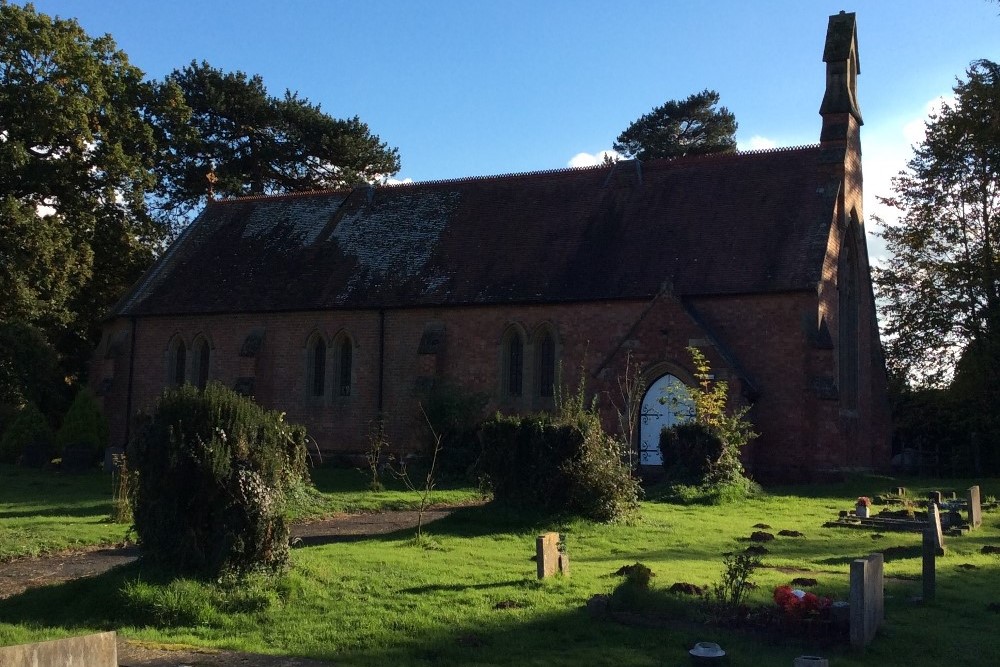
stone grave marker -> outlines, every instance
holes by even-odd
[[[967,497],[968,503],[968,522],[971,528],[975,529],[981,526],[982,522],[982,509],[980,491],[980,487],[976,485],[968,489]]]
[[[929,504],[927,513],[928,521],[927,531],[931,533],[933,537],[935,546],[936,555],[943,556],[945,552],[943,540],[943,534],[939,507],[935,504]]]
[[[559,569],[560,554],[558,548],[559,538],[559,534],[555,532],[549,532],[537,537],[536,544],[537,576],[541,579],[554,575]]]
[[[939,491],[933,491],[928,493],[928,497],[929,503],[933,503],[939,506],[942,502],[942,493]]]
[[[853,647],[862,649],[871,642],[884,619],[884,559],[880,552],[864,558],[854,560],[851,564],[850,573],[850,642]]]
[[[118,663],[116,636],[116,632],[105,632],[95,634],[12,646],[0,647],[0,665],[7,666],[81,667],[117,667]]]

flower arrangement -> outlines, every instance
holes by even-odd
[[[866,496],[859,496],[855,504],[858,506],[870,507],[873,504],[870,498]]]
[[[794,590],[788,585],[775,587],[773,598],[782,613],[790,619],[797,620],[803,620],[811,618],[824,618],[829,616],[829,611],[832,605],[832,600],[828,597],[822,597],[810,592],[804,592],[800,590]]]

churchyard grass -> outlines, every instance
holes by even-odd
[[[871,496],[902,485],[914,496],[942,487],[964,491],[973,481],[940,482],[866,477],[835,485],[770,489],[766,495],[732,506],[679,506],[647,499],[640,519],[632,525],[602,525],[575,520],[559,521],[483,506],[468,506],[425,528],[434,541],[416,547],[411,531],[344,540],[293,549],[291,570],[272,588],[259,579],[238,586],[162,580],[139,563],[98,577],[25,592],[0,603],[0,645],[108,628],[116,629],[131,639],[314,657],[342,665],[686,665],[686,651],[697,641],[716,641],[730,653],[732,665],[789,666],[798,654],[823,655],[836,665],[980,665],[985,656],[1000,654],[1000,636],[990,630],[998,618],[987,605],[1000,602],[1000,557],[980,554],[982,545],[1000,545],[1000,513],[986,513],[982,529],[960,538],[946,538],[948,553],[937,561],[937,601],[923,606],[911,600],[921,592],[919,534],[882,532],[822,527],[861,495]],[[591,618],[583,608],[593,593],[609,593],[621,579],[611,574],[623,565],[641,561],[654,570],[654,587],[666,588],[678,580],[705,586],[720,579],[722,553],[744,548],[755,523],[803,533],[803,537],[778,537],[770,543],[751,601],[770,605],[773,588],[801,575],[818,579],[814,592],[847,599],[849,561],[874,551],[899,546],[886,561],[886,626],[863,656],[844,648],[811,646],[782,636],[761,636],[677,620],[662,627],[635,627]],[[534,537],[549,529],[564,533],[571,560],[570,578],[535,579]],[[1000,492],[1000,480],[979,480],[985,498]],[[344,495],[367,493],[359,487]]]
[[[78,474],[64,474],[0,465],[0,562],[14,558],[89,546],[115,544],[124,540],[128,526],[112,523],[109,519],[112,507],[112,483],[110,475],[97,472]]]
[[[0,562],[16,558],[95,546],[119,544],[127,538],[128,524],[111,522],[112,498],[112,479],[110,474],[97,471],[75,474],[35,470],[0,464]],[[346,512],[373,512],[390,509],[418,509],[420,500],[396,479],[386,479],[384,491],[367,492],[367,479],[361,471],[339,468],[319,468],[312,471],[315,486],[296,493],[288,511],[292,521],[313,520]],[[478,490],[444,482],[430,496],[433,505],[461,505],[479,500],[482,496]]]

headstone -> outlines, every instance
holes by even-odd
[[[944,548],[942,527],[940,513],[938,506],[934,504],[930,504],[927,512],[928,522],[927,530],[931,533],[935,542],[935,551],[938,556],[943,556],[945,552]]]
[[[968,499],[968,509],[969,517],[968,522],[972,529],[980,527],[982,523],[982,511],[980,491],[980,487],[976,485],[968,489],[967,497]]]
[[[95,463],[95,451],[93,447],[84,443],[74,443],[66,445],[63,449],[62,462],[60,468],[63,472],[80,473],[85,472],[93,468]]]
[[[793,663],[793,667],[829,667],[829,663],[828,659],[816,656],[798,656]]]
[[[929,504],[932,503],[939,505],[942,503],[942,495],[940,491],[931,491],[928,495]]]
[[[905,487],[895,487],[893,490],[893,494],[900,497],[905,497],[906,495],[906,491]]]
[[[558,558],[558,567],[559,573],[565,576],[569,576],[570,569],[568,553],[564,552],[560,552]]]
[[[558,571],[560,554],[558,550],[559,534],[555,532],[549,532],[537,537],[536,544],[537,575],[539,579],[545,578],[553,575]]]
[[[105,472],[115,472],[120,466],[119,462],[123,460],[124,452],[124,448],[120,447],[107,447],[105,450],[103,467]]]
[[[54,456],[54,452],[52,448],[48,443],[35,441],[27,445],[24,450],[21,459],[21,465],[31,468],[41,468],[49,464]]]
[[[862,649],[871,642],[884,618],[884,580],[883,575],[884,561],[881,553],[877,553],[861,559],[856,559],[851,563],[850,574],[850,641],[852,646]]]
[[[936,580],[935,559],[937,555],[937,550],[934,532],[931,528],[927,528],[923,533],[922,546],[922,574],[923,600],[928,602],[934,600],[936,589]]]
[[[0,666],[42,665],[49,667],[118,667],[116,636],[114,631],[34,643],[0,647]]]

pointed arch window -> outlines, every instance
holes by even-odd
[[[502,348],[502,367],[503,395],[515,398],[522,396],[523,390],[524,346],[524,341],[520,333],[515,329],[511,329],[504,338]]]
[[[541,398],[550,398],[554,396],[554,390],[556,375],[556,350],[555,339],[551,332],[547,330],[542,332],[537,342],[536,355],[536,372],[538,393]]]
[[[347,397],[351,395],[352,389],[353,357],[353,344],[351,340],[348,336],[344,335],[336,342],[337,368],[337,394],[342,397]]]
[[[170,344],[168,358],[168,384],[172,386],[181,386],[185,384],[186,378],[187,351],[184,341],[180,336],[176,336]]]
[[[211,348],[207,340],[203,337],[199,337],[195,342],[193,346],[192,371],[191,375],[194,383],[198,388],[203,390],[206,386],[209,379],[210,371]]]
[[[327,345],[325,339],[320,335],[315,335],[311,340],[307,348],[307,380],[309,395],[313,397],[324,397],[326,389],[326,367]]]

